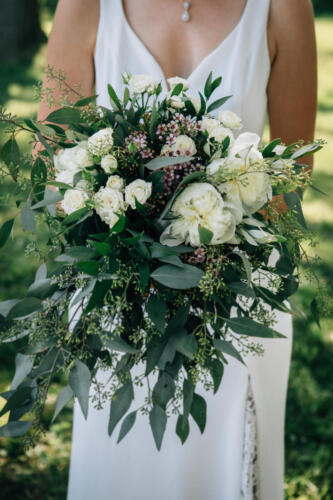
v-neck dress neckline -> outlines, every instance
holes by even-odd
[[[246,20],[247,13],[250,8],[250,3],[255,0],[247,0],[246,4],[238,21],[229,33],[219,42],[217,46],[213,49],[205,56],[201,60],[188,76],[176,75],[182,77],[190,81],[201,71],[203,66],[212,58],[218,55],[237,33],[237,31],[241,29],[242,25]],[[158,61],[151,51],[132,27],[129,22],[126,15],[123,3],[123,0],[116,0],[119,5],[119,11],[121,18],[121,20],[128,34],[132,37],[137,49],[143,51],[152,62],[152,63],[156,68],[163,82],[165,87],[168,87],[165,73]]]

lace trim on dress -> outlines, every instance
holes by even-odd
[[[252,389],[251,380],[249,374],[248,379],[247,395],[245,407],[244,435],[243,442],[242,469],[241,484],[241,500],[260,500],[259,466],[258,453],[258,441],[257,418],[254,395]]]

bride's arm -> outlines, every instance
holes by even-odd
[[[89,96],[93,94],[95,76],[94,75],[94,65],[93,56],[99,16],[99,0],[60,0],[55,14],[52,31],[49,40],[47,50],[46,64],[55,67],[56,70],[64,70],[68,78],[68,82],[72,87],[79,83],[81,88],[81,93],[85,96]],[[46,103],[42,102],[39,108],[38,119],[42,120],[49,114],[51,110]],[[45,77],[43,86],[54,88],[55,97],[57,97],[58,93],[54,82],[47,82]],[[73,91],[70,99],[77,100],[77,96]]]
[[[305,143],[313,141],[317,106],[317,63],[313,8],[311,0],[271,0],[271,8],[268,33],[269,37],[269,44],[272,61],[272,66],[268,89],[268,105],[271,139],[279,137],[286,144],[295,142],[303,138]],[[311,156],[303,159],[312,169],[313,160]]]

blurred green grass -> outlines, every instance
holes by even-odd
[[[333,498],[333,405],[332,392],[333,370],[333,319],[324,319],[320,330],[310,319],[295,321],[293,356],[289,382],[286,425],[286,499],[311,500],[329,500]],[[328,197],[309,189],[305,196],[304,209],[309,226],[318,237],[319,245],[314,249],[308,248],[310,254],[317,253],[323,260],[315,264],[318,274],[333,283],[333,178],[332,174],[333,144],[333,18],[323,17],[316,20],[319,62],[319,98],[316,137],[327,140],[328,144],[316,156],[314,175],[317,187],[328,193]],[[64,419],[53,425],[35,449],[24,453],[20,439],[0,440],[0,499],[23,500],[39,497],[48,500],[59,500],[65,498],[67,484],[71,434],[72,415],[70,407],[64,414]],[[30,64],[2,66],[0,76],[0,103],[5,104],[8,110],[20,116],[27,117],[36,113],[38,104],[34,99],[33,85],[42,78],[46,47],[42,47]],[[32,237],[21,231],[17,225],[15,229],[15,239],[8,242],[0,252],[0,301],[23,295],[38,265],[37,260],[24,257],[24,249]],[[2,391],[8,389],[13,372],[13,348],[0,349],[0,387]],[[295,300],[299,305],[307,306],[313,290],[312,283],[306,283],[297,294]],[[48,427],[58,387],[55,387],[48,401],[44,423]],[[12,208],[0,204],[0,225],[10,216]],[[10,185],[1,185],[0,194],[9,192]],[[50,29],[50,19],[43,19],[46,32]],[[29,147],[26,142],[21,142],[24,149]]]

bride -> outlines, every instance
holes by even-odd
[[[284,143],[291,143],[301,138],[307,141],[313,140],[316,105],[316,54],[312,6],[310,0],[194,0],[186,2],[178,0],[60,0],[48,46],[47,63],[65,70],[72,84],[81,83],[82,93],[88,96],[96,92],[98,105],[109,106],[106,83],[110,83],[121,94],[122,87],[121,72],[148,73],[161,80],[164,91],[168,88],[167,79],[176,75],[187,79],[193,96],[201,89],[209,72],[223,76],[223,82],[215,98],[232,94],[227,107],[242,117],[245,130],[262,134],[267,110],[272,138],[280,137]],[[208,410],[206,430],[202,436],[194,425],[189,439],[183,446],[174,432],[174,422],[169,422],[161,451],[156,451],[146,415],[142,415],[129,435],[117,445],[115,435],[107,436],[108,407],[97,410],[92,403],[85,421],[76,400],[74,407],[73,439],[67,500],[237,500],[242,499],[283,500],[285,403],[292,343],[292,321],[288,314],[277,311],[275,328],[287,337],[283,339],[263,339],[264,357],[248,357],[246,367],[230,357],[219,391],[214,396],[200,388],[206,399]],[[45,104],[40,104],[39,119],[43,119],[50,111]],[[136,397],[143,397],[138,387]],[[100,380],[108,374],[99,373]]]

